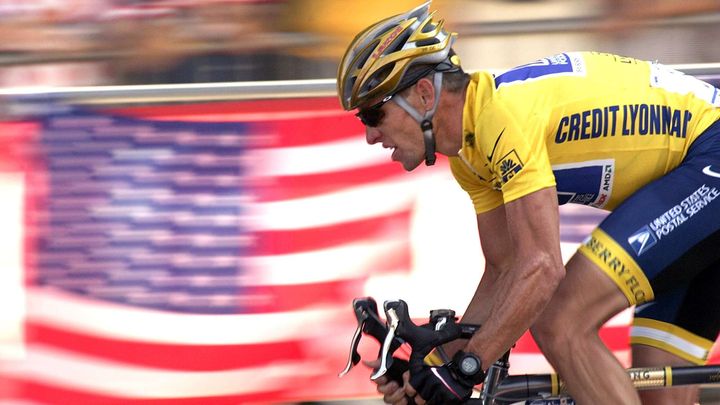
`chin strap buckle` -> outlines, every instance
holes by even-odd
[[[433,166],[436,160],[435,147],[435,140],[433,132],[433,127],[432,122],[428,119],[424,119],[421,124],[421,128],[423,132],[423,135],[425,147],[425,164],[428,166]]]

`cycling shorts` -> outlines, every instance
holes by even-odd
[[[677,355],[696,364],[704,364],[720,329],[720,120],[707,129],[692,145],[682,164],[664,176],[641,188],[612,212],[580,247],[579,251],[599,266],[613,279],[632,305],[637,304],[630,343],[650,345]]]

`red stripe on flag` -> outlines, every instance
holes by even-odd
[[[720,365],[720,342],[720,338],[716,339],[715,344],[708,357],[708,364],[716,364]]]
[[[39,126],[37,123],[29,122],[0,122],[0,133],[4,139],[0,143],[0,171],[14,172],[28,170],[32,162],[32,149],[28,148],[29,143],[35,135]]]
[[[15,399],[23,401],[35,401],[50,404],[72,404],[95,405],[121,404],[144,405],[200,405],[211,404],[215,405],[258,404],[267,404],[284,397],[287,390],[268,391],[246,395],[216,396],[210,397],[148,398],[117,397],[86,391],[76,390],[66,387],[21,378],[2,376],[0,380],[0,398],[7,399]],[[238,384],[246,384],[249,382],[238,382]]]
[[[157,344],[148,342],[130,341],[90,335],[74,332],[28,321],[26,329],[29,343],[40,344],[73,352],[128,364],[171,370],[194,371],[213,371],[262,366],[277,361],[303,360],[305,355],[303,349],[304,342],[300,340],[276,342],[255,343],[250,345]]]
[[[629,348],[629,326],[624,325],[622,326],[610,326],[601,328],[599,334],[601,339],[611,351],[625,350]],[[518,341],[512,351],[514,353],[540,353],[540,350],[533,338],[530,332],[526,332]]]
[[[410,217],[411,211],[409,210],[359,220],[311,228],[306,228],[295,230],[278,230],[256,231],[254,234],[256,241],[252,254],[264,256],[295,253],[322,249],[374,238],[378,240],[399,237],[405,239],[409,238]]]
[[[315,117],[302,119],[284,120],[280,120],[275,123],[275,127],[278,135],[272,143],[266,146],[277,147],[285,147],[304,146],[328,142],[357,137],[362,139],[365,135],[365,131],[359,120],[349,113],[331,117]]]
[[[251,287],[243,293],[251,298],[251,303],[247,305],[246,310],[255,313],[287,312],[312,306],[314,307],[326,305],[336,306],[352,302],[358,291],[362,291],[366,278],[361,279],[341,280],[304,284],[282,285],[271,285],[255,287]]]
[[[188,116],[186,117],[209,115],[226,115],[231,116],[236,113],[273,113],[284,114],[289,112],[315,110],[315,111],[328,110],[342,111],[339,103],[335,97],[320,97],[314,98],[277,99],[242,101],[224,102],[209,102],[172,105],[161,105],[106,109],[107,112],[137,117],[152,118],[167,116]]]

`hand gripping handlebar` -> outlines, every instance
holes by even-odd
[[[382,349],[383,353],[390,352],[392,347],[390,342],[397,336],[407,342],[412,348],[409,363],[410,374],[422,371],[425,357],[434,349],[448,342],[458,339],[469,339],[480,327],[476,325],[457,323],[454,311],[446,310],[436,310],[431,312],[430,323],[420,326],[416,325],[410,317],[407,303],[401,299],[396,301],[388,301],[384,302],[384,308],[389,325],[389,331]],[[383,365],[372,378],[378,378]]]

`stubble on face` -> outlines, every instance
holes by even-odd
[[[391,159],[400,163],[407,172],[411,171],[418,167],[425,159],[425,149],[423,136],[417,123],[408,115],[403,111],[393,111],[399,113],[402,118],[395,121],[388,122],[389,125],[383,129],[394,148]]]
[[[404,170],[409,172],[417,168],[422,162],[424,158],[424,156],[423,155],[423,159],[418,159],[416,155],[417,154],[413,154],[407,153],[405,157],[402,159],[400,161],[404,169]]]

